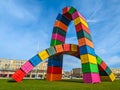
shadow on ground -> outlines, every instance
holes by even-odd
[[[8,80],[8,82],[15,83],[16,83],[16,81],[11,79],[12,80]]]

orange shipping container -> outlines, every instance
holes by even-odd
[[[55,21],[54,25],[55,27],[59,27],[61,29],[65,31],[67,31],[68,26],[63,23],[60,21]]]
[[[63,51],[63,46],[61,45],[56,45],[55,48],[57,53],[62,53]]]
[[[89,45],[87,46],[90,46],[92,48],[94,48],[93,43],[89,40],[86,38],[81,38],[78,40],[79,46]]]
[[[57,81],[62,79],[62,74],[47,74],[46,79],[46,80],[51,81]]]

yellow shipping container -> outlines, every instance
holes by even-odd
[[[111,81],[109,76],[100,76],[101,81]]]
[[[39,51],[38,56],[43,60],[44,60],[49,57],[49,55],[46,50],[44,50],[40,52]]]
[[[76,52],[70,52],[72,51],[66,53],[69,55],[71,55],[75,53]]]
[[[87,22],[82,19],[82,18],[79,17],[73,20],[74,21],[74,25],[76,25],[80,23],[81,23],[87,27],[88,27],[88,26]]]
[[[115,80],[115,77],[113,73],[112,72],[109,76],[112,82],[113,81]]]
[[[114,81],[115,79],[115,77],[113,73],[112,73],[108,76],[100,76],[102,82],[103,81]]]
[[[71,47],[71,51],[73,51],[77,52],[78,51],[78,47],[76,45],[72,44]]]
[[[96,57],[89,54],[83,54],[85,55],[80,55],[81,62],[82,64],[85,63],[90,63],[97,64]]]

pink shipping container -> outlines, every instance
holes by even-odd
[[[27,74],[28,73],[34,68],[32,64],[28,61],[23,65],[22,64],[21,69]]]
[[[76,11],[76,13],[75,11],[72,15],[73,20],[74,19],[78,17],[81,17],[85,22],[86,20],[80,13]]]
[[[52,34],[52,39],[58,40],[62,42],[66,41],[65,40],[65,37],[60,35],[60,34],[55,33],[57,34]]]
[[[99,73],[87,73],[83,74],[83,81],[86,83],[99,83],[100,82],[100,78]]]

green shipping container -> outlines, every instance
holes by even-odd
[[[51,42],[50,46],[55,46],[56,45],[63,44],[65,43],[57,40],[51,40]]]
[[[98,66],[99,65],[102,63],[102,59],[98,56],[96,58]]]
[[[99,73],[98,69],[98,65],[97,64],[89,63],[84,63],[86,64],[82,64],[82,72],[85,73]]]
[[[107,70],[105,70],[108,75],[110,75],[112,72],[108,66],[106,69]]]
[[[108,76],[108,74],[104,71],[99,71],[100,76]]]
[[[53,55],[56,54],[56,51],[54,47],[50,47],[52,48],[48,48],[47,51],[50,57],[51,56]]]
[[[81,31],[77,32],[77,38],[79,39],[85,37],[91,41],[92,41],[92,39],[90,35],[85,31],[83,30],[79,30]]]
[[[57,27],[54,27],[53,29],[53,33],[57,33],[65,37],[66,36],[66,32],[63,30]]]
[[[70,14],[72,14],[77,10],[73,7],[72,6],[68,12]]]

